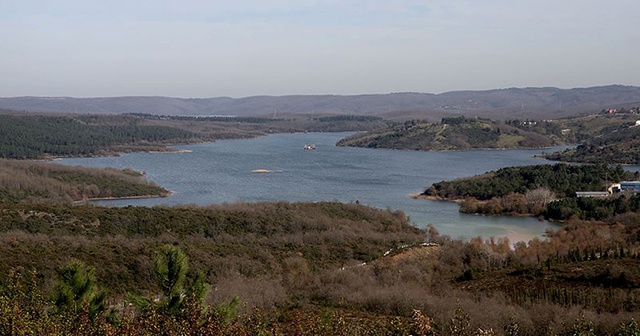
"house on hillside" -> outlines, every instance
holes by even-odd
[[[603,198],[607,197],[616,193],[631,193],[633,194],[640,193],[640,181],[620,181],[622,182],[612,184],[606,191],[582,191],[576,192],[576,197],[592,197]]]
[[[628,192],[635,193],[640,192],[640,181],[622,181],[619,183],[615,183],[611,185],[608,189],[610,193],[624,192]]]

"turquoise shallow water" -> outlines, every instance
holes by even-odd
[[[510,236],[513,240],[542,235],[547,228],[552,227],[550,223],[527,217],[499,217],[468,215],[458,213],[458,206],[452,203],[411,199],[408,195],[422,191],[433,182],[474,175],[507,166],[550,163],[534,156],[543,150],[483,150],[432,152],[407,151],[335,147],[335,143],[348,133],[302,133],[298,134],[278,134],[245,140],[227,140],[201,144],[173,146],[183,152],[169,153],[129,153],[116,157],[78,158],[62,159],[60,163],[93,167],[132,168],[147,173],[147,178],[173,191],[171,196],[164,198],[118,200],[97,202],[102,205],[117,206],[133,205],[142,206],[188,204],[202,205],[238,202],[283,201],[326,201],[357,202],[380,208],[404,211],[416,226],[423,227],[430,223],[434,224],[442,234],[465,238],[477,236]],[[303,150],[305,144],[315,144],[316,150]],[[255,173],[254,170],[268,170],[270,173]]]

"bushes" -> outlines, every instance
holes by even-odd
[[[590,325],[597,334],[613,334],[623,328],[634,328],[631,318],[639,310],[637,264],[633,258],[637,253],[640,227],[573,222],[557,232],[549,232],[549,241],[537,240],[512,246],[507,239],[474,239],[464,242],[440,236],[433,229],[430,235],[433,245],[420,246],[424,236],[410,228],[399,214],[352,205],[336,204],[277,203],[267,204],[219,206],[208,210],[197,208],[107,209],[91,207],[72,208],[48,218],[82,218],[82,213],[107,224],[107,215],[118,214],[125,228],[131,225],[122,219],[151,217],[157,211],[159,218],[176,218],[175,226],[168,224],[160,235],[109,236],[110,229],[93,233],[68,231],[63,226],[48,236],[14,232],[1,235],[4,257],[1,264],[9,273],[0,289],[0,321],[9,321],[23,330],[49,334],[70,334],[136,335],[155,333],[245,335],[265,334],[279,335],[298,334],[337,335],[358,334],[391,335],[423,334],[450,335],[459,331],[474,335],[484,332],[518,331],[519,335],[564,334]],[[106,301],[114,311],[92,315],[88,308],[50,313],[54,304],[41,293],[52,290],[56,274],[45,270],[49,264],[66,264],[68,255],[95,266],[96,280],[112,292]],[[247,225],[231,235],[222,231],[209,238],[181,223],[201,217],[213,218],[228,211],[248,216],[249,222],[277,214],[276,225],[288,225],[289,230],[263,237],[261,225]],[[150,303],[157,293],[162,293],[150,309],[138,310],[120,304],[125,293],[143,294]],[[197,270],[201,271],[214,286],[204,311],[195,289]],[[184,277],[166,275],[182,258],[178,248],[189,256],[190,272]],[[16,272],[9,263],[16,258],[19,264],[29,264],[20,257],[37,262],[38,273]],[[381,257],[402,235],[417,244]],[[166,278],[184,279],[183,286],[161,286],[156,280]],[[335,241],[321,237],[327,231],[341,233],[343,238]],[[319,236],[305,245],[300,234]],[[351,259],[358,255],[367,257],[369,262]],[[166,232],[166,228],[176,229],[180,234]],[[154,251],[161,251],[154,264]],[[222,217],[238,221],[239,216]],[[34,312],[19,316],[24,311]]]
[[[160,196],[165,195],[169,192],[161,187],[146,181],[140,174],[134,175],[130,170],[121,171],[114,169],[105,169],[72,167],[51,163],[27,161],[16,161],[0,159],[0,202],[18,202],[16,201],[67,203],[95,198],[114,197],[149,196]]]
[[[109,208],[89,206],[68,207],[52,205],[23,206],[7,203],[0,212],[0,242],[4,247],[0,259],[0,272],[18,266],[32,265],[51,278],[55,273],[55,269],[73,258],[104,267],[97,269],[98,275],[115,294],[138,293],[155,289],[148,279],[153,275],[153,265],[148,256],[162,244],[174,244],[190,255],[191,264],[205,272],[208,282],[240,275],[249,278],[281,276],[289,264],[286,260],[304,260],[309,271],[314,272],[328,268],[338,268],[345,264],[373,260],[391,248],[403,243],[415,243],[423,240],[423,233],[411,225],[403,214],[373,209],[353,204],[325,203],[284,203],[242,204],[204,208],[139,207]]]

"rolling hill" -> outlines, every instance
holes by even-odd
[[[560,129],[556,124],[544,122],[533,124],[518,124],[511,125],[498,121],[481,118],[466,118],[462,116],[444,118],[439,123],[433,123],[422,121],[407,121],[403,123],[389,125],[384,129],[353,135],[338,142],[338,146],[418,150],[463,150],[475,148],[540,148],[565,143]]]
[[[130,97],[75,98],[67,97],[20,97],[0,98],[0,109],[20,111],[87,113],[147,113],[161,115],[233,115],[238,116],[301,113],[361,114],[390,116],[405,115],[416,115],[424,119],[431,118],[436,120],[443,116],[455,114],[475,115],[494,118],[516,117],[520,118],[534,115],[539,118],[554,118],[594,113],[608,107],[628,107],[640,105],[640,87],[615,85],[584,88],[563,89],[550,87],[540,88],[511,88],[480,91],[455,91],[438,94],[424,93],[401,93],[354,95],[303,95],[281,96],[256,96],[240,98],[221,97],[213,98]]]

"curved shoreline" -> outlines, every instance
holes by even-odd
[[[439,201],[455,203],[460,205],[465,201],[460,199],[449,199],[437,196],[426,195],[422,194],[409,194],[409,198],[432,201]],[[507,213],[491,215],[492,214],[475,213],[471,213],[461,212],[463,213],[471,215],[494,216],[518,217],[538,217],[537,215],[530,213]],[[553,220],[544,219],[550,222]]]
[[[409,197],[415,199],[427,200],[432,201],[442,201],[455,203],[460,204],[464,201],[461,199],[449,199],[437,196],[425,195],[421,193],[419,194],[411,193],[413,194],[409,194]]]

